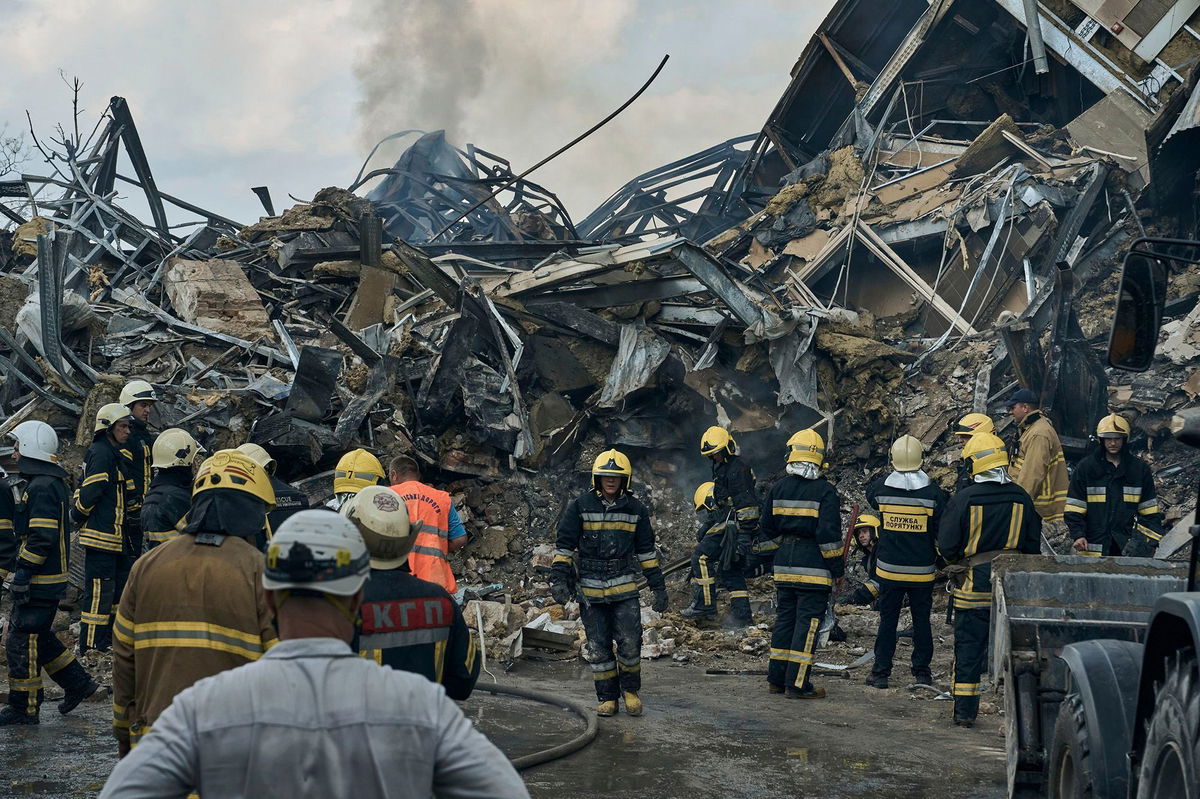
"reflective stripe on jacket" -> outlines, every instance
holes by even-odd
[[[391,487],[405,502],[411,524],[418,531],[408,562],[413,574],[419,578],[439,585],[453,595],[457,589],[457,584],[448,562],[449,518],[451,499],[449,494],[417,481],[408,481]]]

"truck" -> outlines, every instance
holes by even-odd
[[[1009,797],[1049,796],[1055,799],[1200,799],[1200,594],[1196,589],[1199,524],[1184,527],[1191,557],[1186,565],[1155,558],[1004,555],[993,561],[992,674],[1003,681]],[[1142,372],[1150,367],[1157,346],[1171,273],[1200,264],[1200,241],[1143,237],[1135,241],[1125,258],[1108,349],[1108,362],[1113,368]],[[1200,449],[1200,408],[1183,410],[1172,420],[1171,430],[1179,442]]]

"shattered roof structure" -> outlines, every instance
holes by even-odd
[[[571,460],[589,440],[656,450],[690,446],[697,418],[729,425],[746,442],[817,423],[835,449],[867,456],[902,429],[932,441],[942,432],[932,420],[918,430],[903,387],[958,346],[987,346],[969,391],[950,399],[960,411],[989,411],[1016,383],[1037,389],[1069,446],[1079,449],[1111,396],[1080,306],[1087,287],[1110,278],[1122,247],[1152,223],[1181,235],[1195,235],[1194,181],[1196,169],[1195,4],[1137,3],[1117,21],[1085,3],[1044,2],[1028,25],[1020,0],[916,0],[882,4],[842,0],[803,51],[784,93],[759,134],[733,139],[633,179],[578,224],[549,189],[514,175],[506,160],[473,146],[457,149],[439,132],[420,134],[392,167],[359,176],[348,190],[331,188],[277,215],[260,186],[268,216],[248,226],[158,190],[126,101],[115,97],[92,138],[56,148],[44,174],[0,184],[0,195],[13,226],[12,251],[0,250],[0,368],[11,377],[0,390],[6,429],[42,407],[88,416],[126,375],[149,378],[167,394],[158,423],[198,429],[214,442],[251,438],[298,472],[324,467],[349,446],[409,450],[447,473],[493,478],[523,466]],[[118,183],[144,194],[151,219],[140,220],[119,202]],[[167,226],[168,205],[194,222]]]

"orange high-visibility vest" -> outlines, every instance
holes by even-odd
[[[412,573],[418,578],[438,584],[451,594],[456,592],[457,584],[448,562],[450,495],[417,481],[408,481],[391,487],[405,502],[411,524],[416,532],[415,542],[407,561]]]

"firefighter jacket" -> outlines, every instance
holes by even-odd
[[[947,507],[939,525],[937,544],[941,556],[963,573],[952,589],[954,607],[958,609],[989,609],[991,601],[991,558],[1002,552],[1019,552],[1039,555],[1042,520],[1028,494],[1016,483],[981,482],[957,492]]]
[[[1162,517],[1151,470],[1142,460],[1122,450],[1119,464],[1111,464],[1102,450],[1085,457],[1075,468],[1070,484],[1064,517],[1073,539],[1087,538],[1087,549],[1080,554],[1096,556],[1122,553],[1142,557],[1150,557],[1163,535]]]
[[[831,590],[835,579],[844,575],[844,545],[841,532],[840,501],[835,487],[823,478],[805,479],[797,475],[787,475],[772,486],[762,505],[762,542],[755,547],[756,552],[775,552],[774,579],[777,586],[804,590],[825,591]]]
[[[937,525],[949,497],[936,483],[930,482],[922,487],[912,489],[889,486],[889,478],[878,478],[867,487],[866,496],[869,503],[879,511],[882,524],[876,549],[876,576],[881,582],[902,585],[931,585],[935,580],[937,553],[936,547]]]
[[[1013,480],[1025,490],[1032,499],[1039,515],[1045,521],[1062,521],[1068,489],[1069,477],[1059,437],[1050,422],[1038,410],[1030,413],[1020,425],[1020,437],[1011,472]]]
[[[752,470],[739,456],[727,454],[725,462],[713,464],[712,474],[714,485],[714,500],[718,509],[733,509],[739,530],[743,535],[752,536],[758,531],[760,516],[759,502],[755,489],[755,478]]]
[[[708,510],[701,514],[698,514],[699,524],[696,535],[697,542],[703,541],[707,537],[711,535],[724,535],[728,514],[728,510]]]
[[[408,562],[411,572],[419,578],[439,585],[452,595],[457,591],[457,584],[448,561],[450,495],[417,481],[408,481],[390,487],[397,492],[405,503],[416,537]]]
[[[199,680],[258,659],[277,640],[262,584],[264,559],[247,540],[215,533],[184,534],[159,546],[133,564],[113,627],[113,713],[116,738],[136,744],[178,694]]]
[[[860,563],[866,576],[862,585],[857,588],[849,598],[849,603],[857,605],[868,605],[879,597],[881,590],[881,585],[876,575],[876,565],[878,557],[878,545],[871,549],[863,551]]]
[[[274,509],[268,512],[266,519],[266,527],[267,541],[271,540],[281,524],[290,516],[302,510],[308,509],[310,504],[307,494],[285,481],[272,475],[270,480],[275,493],[276,500]]]
[[[80,525],[79,542],[84,547],[121,553],[125,546],[124,526],[127,510],[126,497],[131,492],[130,463],[109,440],[106,435],[99,435],[85,454],[83,479],[76,493],[72,514],[74,521]]]
[[[14,489],[10,487],[8,475],[0,467],[0,584],[13,569],[17,553],[20,543],[17,537],[15,526],[17,509]]]
[[[23,457],[19,465],[27,481],[12,519],[12,528],[9,534],[17,549],[12,570],[23,569],[32,573],[29,596],[31,600],[56,601],[63,595],[68,584],[69,564],[69,518],[70,496],[66,482],[68,475],[59,465]],[[6,485],[1,493],[12,499]],[[0,530],[0,538],[6,534]]]
[[[152,482],[152,447],[155,436],[150,432],[148,426],[137,418],[132,418],[130,423],[131,431],[127,440],[120,450],[127,460],[127,470],[132,486],[126,497],[127,507],[130,516],[136,516],[142,507],[146,494]]]
[[[159,470],[153,479],[142,506],[141,517],[146,545],[151,549],[178,536],[186,525],[186,516],[191,507],[192,477],[191,467],[177,466]]]
[[[638,597],[637,575],[640,568],[651,589],[656,591],[665,588],[665,580],[660,567],[654,534],[646,507],[628,492],[622,493],[613,504],[605,503],[598,491],[592,490],[581,495],[566,506],[558,526],[555,553],[551,569],[551,582],[570,585],[574,582],[574,569],[578,569],[578,585],[587,603],[614,603]]]
[[[480,658],[474,640],[459,608],[441,586],[417,578],[403,569],[373,570],[364,588],[364,598],[361,610],[361,627],[357,647],[360,655],[395,669],[423,675],[431,681],[443,685],[448,696],[456,700],[465,700],[471,695],[480,671]]]

